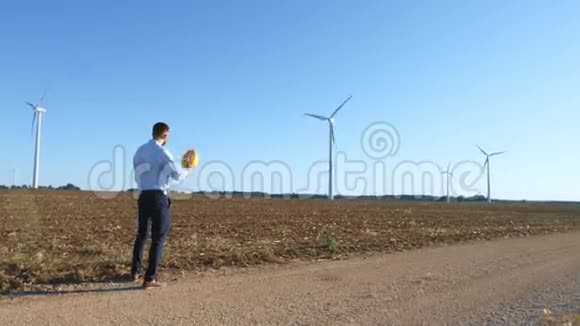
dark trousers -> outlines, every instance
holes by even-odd
[[[149,256],[148,268],[145,275],[145,280],[150,281],[155,279],[157,274],[157,269],[161,259],[165,242],[168,234],[170,223],[170,212],[171,200],[161,191],[143,191],[140,195],[138,201],[138,230],[133,250],[132,273],[137,274],[141,273],[143,252],[147,237],[148,226],[149,220],[151,223],[151,233],[152,239]]]

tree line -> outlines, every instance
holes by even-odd
[[[54,187],[52,185],[44,186],[39,186],[38,189],[57,190],[80,190],[80,187],[70,183],[67,184],[62,186]],[[31,189],[33,188],[29,185],[14,185],[10,186],[4,185],[0,185],[0,190],[17,189]]]

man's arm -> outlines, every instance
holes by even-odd
[[[151,164],[143,161],[142,154],[140,151],[137,151],[133,159],[133,168],[134,178],[138,188],[140,189],[141,187],[141,178],[143,174],[150,172],[151,168]]]
[[[139,188],[140,179],[139,177],[137,160],[137,156],[138,152],[136,152],[133,157],[133,167],[134,179],[136,183],[138,188]]]
[[[187,177],[191,169],[183,169],[178,167],[171,154],[167,150],[163,150],[162,158],[162,162],[163,170],[170,178],[177,182],[181,181]]]

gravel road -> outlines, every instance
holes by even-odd
[[[514,239],[510,239],[420,250],[395,254],[353,258],[349,260],[291,264],[225,272],[199,276],[187,275],[161,289],[148,291],[132,288],[132,284],[119,284],[112,288],[94,289],[84,293],[20,297],[0,300],[0,313],[2,325],[80,325],[84,324],[123,325],[426,325],[538,325],[544,309],[549,309],[556,314],[580,314],[580,232]]]

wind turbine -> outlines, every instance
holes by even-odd
[[[38,104],[35,105],[27,101],[24,102],[31,107],[33,111],[32,130],[34,130],[34,125],[36,121],[36,134],[35,151],[34,160],[33,177],[32,188],[37,190],[38,186],[39,170],[40,148],[41,133],[42,115],[47,111],[42,106],[43,101],[46,94],[46,90],[45,90]]]
[[[489,154],[480,147],[480,146],[476,145],[476,146],[486,157],[486,159],[484,165],[484,170],[487,166],[487,197],[488,203],[492,203],[491,194],[491,189],[490,164],[490,159],[491,157],[503,154],[506,151],[502,152],[496,152]]]
[[[450,179],[453,175],[450,170],[450,167],[451,163],[449,163],[449,164],[446,171],[443,171],[442,174],[446,175],[446,195],[447,203],[450,203]]]
[[[328,122],[329,128],[329,183],[328,200],[334,200],[333,193],[333,146],[335,142],[335,131],[334,118],[342,107],[350,100],[352,96],[349,96],[339,107],[335,109],[333,113],[328,117],[307,113],[305,115],[319,120]]]
[[[13,168],[12,171],[12,185],[15,186],[16,186],[17,172],[16,168]]]

